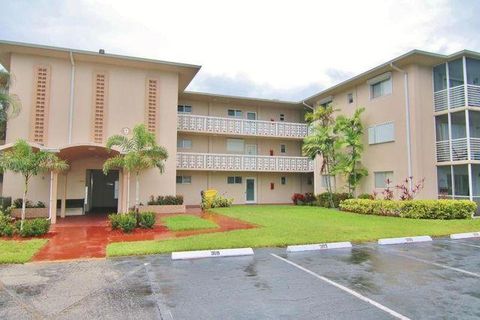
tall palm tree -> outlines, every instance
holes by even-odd
[[[0,128],[4,129],[7,121],[11,118],[15,117],[19,113],[20,109],[20,103],[18,97],[9,93],[9,89],[11,84],[11,75],[6,71],[0,69]]]
[[[136,184],[135,209],[138,209],[139,203],[139,192],[140,188],[139,181],[139,175],[142,170],[153,168],[158,168],[162,174],[164,170],[164,162],[168,157],[168,153],[165,148],[159,146],[156,142],[154,134],[148,131],[145,125],[141,124],[134,127],[133,134],[131,138],[121,135],[115,135],[110,137],[107,141],[106,147],[110,149],[117,146],[121,151],[121,153],[106,160],[103,166],[103,173],[107,175],[109,171],[116,168],[122,168],[127,171],[127,209],[130,208],[130,182],[129,177],[131,172],[135,174]]]
[[[5,152],[0,155],[0,166],[3,170],[10,171],[21,174],[24,179],[24,188],[22,200],[21,223],[21,230],[23,230],[23,223],[25,219],[25,211],[29,180],[33,177],[44,171],[62,171],[66,170],[70,167],[65,161],[58,158],[54,153],[43,151],[34,151],[30,145],[24,140],[18,140],[14,145],[12,149]]]

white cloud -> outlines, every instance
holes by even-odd
[[[459,3],[447,1],[397,1],[393,0],[349,1],[344,0],[320,1],[245,0],[241,1],[101,1],[86,0],[74,2],[44,1],[36,3],[17,1],[8,2],[3,9],[5,19],[0,20],[0,38],[93,50],[104,48],[110,52],[176,61],[203,64],[201,73],[189,89],[207,88],[211,92],[259,94],[264,97],[300,99],[305,90],[312,90],[331,85],[351,75],[356,74],[414,48],[447,53],[468,47],[475,50],[480,48],[473,25],[478,23],[473,13],[479,7],[475,0],[463,1]],[[220,85],[219,78],[229,83],[228,87]],[[297,95],[291,90],[299,90]]]

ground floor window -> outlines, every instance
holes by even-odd
[[[242,184],[242,177],[240,176],[231,176],[227,177],[227,184]]]
[[[375,184],[375,188],[386,188],[388,184],[387,181],[392,181],[393,179],[393,171],[381,171],[379,172],[375,172],[374,175]]]
[[[192,180],[191,176],[185,176],[181,175],[183,176],[176,176],[176,183],[179,184],[191,184],[191,180]]]
[[[287,181],[286,177],[281,177],[281,183],[282,185],[286,185],[286,181]]]

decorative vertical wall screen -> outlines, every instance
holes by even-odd
[[[157,125],[157,121],[158,95],[158,81],[154,79],[147,79],[146,84],[147,88],[146,89],[146,112],[145,117],[147,128],[150,132],[155,133]]]
[[[92,132],[92,136],[93,142],[98,143],[103,143],[104,139],[106,123],[107,115],[107,106],[108,84],[108,77],[106,73],[96,72],[98,73],[94,73],[93,107]]]
[[[43,145],[47,143],[48,129],[49,101],[50,89],[50,66],[37,66],[34,71],[35,75],[34,76],[34,97],[32,115],[31,139],[35,142]]]

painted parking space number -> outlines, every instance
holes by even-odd
[[[213,250],[212,252],[211,250],[211,256],[219,256],[220,255],[220,251]]]

